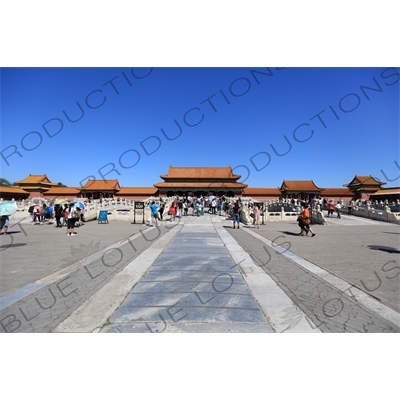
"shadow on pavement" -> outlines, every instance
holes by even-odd
[[[279,231],[282,233],[288,235],[295,236],[299,236],[299,233],[297,233],[289,231]]]
[[[384,251],[388,253],[391,253],[400,254],[400,251],[392,247],[383,246],[375,245],[368,245],[368,249],[369,248],[373,250],[377,250]]]
[[[12,244],[13,243],[6,245],[1,245],[0,248],[2,248],[6,249],[10,247],[19,247],[27,245],[27,243],[22,243]]]

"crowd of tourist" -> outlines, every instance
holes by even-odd
[[[183,197],[176,196],[173,200],[168,203],[161,201],[158,206],[154,200],[150,203],[151,223],[153,225],[158,225],[158,221],[164,220],[166,214],[170,216],[169,220],[174,222],[176,218],[188,216],[202,216],[206,212],[207,212],[213,215],[223,216],[233,220],[235,225],[239,226],[238,218],[237,215],[240,214],[238,207],[242,208],[242,204],[240,200],[232,201],[224,196],[218,197],[215,196]]]
[[[30,215],[32,225],[54,224],[56,228],[61,228],[66,227],[68,236],[76,235],[75,228],[84,225],[85,218],[84,217],[84,209],[79,208],[73,203],[67,203],[65,204],[41,204],[43,205],[34,204],[29,207],[28,211]]]

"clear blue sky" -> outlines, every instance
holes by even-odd
[[[232,166],[250,187],[278,187],[283,180],[313,180],[319,187],[341,187],[356,175],[372,175],[391,186],[400,186],[399,154],[399,68],[264,68],[123,68],[2,68],[1,73],[1,146],[1,176],[13,182],[23,179],[29,174],[46,174],[54,182],[61,182],[69,186],[79,186],[88,177],[118,179],[122,186],[151,186],[160,180],[159,175],[167,172],[169,166]]]

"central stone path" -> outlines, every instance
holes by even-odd
[[[109,317],[109,323],[100,332],[274,332],[236,265],[223,243],[214,226],[207,218],[188,217],[191,223],[184,225],[115,312]]]

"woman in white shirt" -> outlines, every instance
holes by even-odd
[[[70,203],[69,206],[66,211],[67,211],[68,216],[67,219],[67,235],[70,236],[77,234],[78,233],[74,232],[75,223],[77,219],[77,211],[73,203]]]

